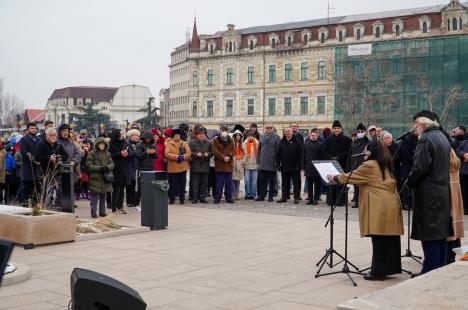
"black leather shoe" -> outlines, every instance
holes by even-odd
[[[198,202],[197,200],[194,200],[190,203],[195,204],[199,203]]]
[[[99,217],[95,214],[92,214],[91,216],[92,218],[96,218]]]
[[[314,203],[314,202],[310,200],[305,204],[308,205],[313,205]]]
[[[287,199],[281,199],[276,202],[278,203],[283,203],[287,202]]]
[[[101,217],[105,217],[108,215],[105,213],[100,213],[99,216]]]
[[[294,204],[299,204],[299,200],[297,199],[295,199],[294,202]]]
[[[199,202],[205,204],[209,203],[206,199],[203,199],[199,200]]]
[[[318,205],[318,201],[316,199],[314,202],[313,200],[313,205]]]
[[[225,201],[230,204],[234,204],[236,202],[232,199],[228,200]]]
[[[217,201],[214,201],[214,204],[219,204],[221,202]]]
[[[411,278],[415,278],[420,276],[423,274],[421,273],[412,273],[411,276]]]
[[[384,281],[386,277],[385,276],[381,276],[373,275],[372,273],[368,273],[364,275],[364,279],[370,281]]]
[[[269,198],[268,201],[269,202],[273,202],[273,198]]]
[[[265,201],[265,199],[257,198],[254,200],[258,202]]]

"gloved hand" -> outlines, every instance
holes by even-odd
[[[184,155],[180,154],[182,155],[179,155],[177,159],[177,163],[178,163],[182,162],[185,158]]]

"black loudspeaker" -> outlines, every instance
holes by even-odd
[[[102,274],[85,269],[75,268],[71,275],[71,288],[72,310],[144,310],[147,306],[138,293],[126,285],[112,278]]]
[[[13,243],[9,241],[0,239],[0,284],[1,284],[4,272],[5,269],[8,262],[13,249]]]

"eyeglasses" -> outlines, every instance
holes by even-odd
[[[266,129],[273,129],[273,127],[266,127]]]

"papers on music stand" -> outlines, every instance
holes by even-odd
[[[328,184],[334,184],[334,182],[330,182],[327,178],[328,175],[334,175],[332,176],[338,175],[344,173],[342,169],[337,161],[314,161],[312,162],[323,180]]]

